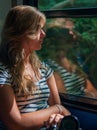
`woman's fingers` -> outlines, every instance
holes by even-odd
[[[61,122],[61,120],[62,120],[64,116],[59,114],[56,114],[56,115],[52,123],[54,124],[52,125],[57,124],[59,126]]]
[[[45,123],[45,124],[47,127],[48,128],[57,124],[59,127],[61,120],[62,120],[64,116],[59,114],[53,114],[48,118],[50,119],[46,122]]]
[[[49,120],[49,124],[53,124],[51,123],[53,122],[56,115],[57,114],[54,114],[50,116]]]
[[[49,118],[48,121],[46,121],[44,122],[46,127],[48,128],[52,126],[52,122],[53,122],[56,114],[52,114]]]

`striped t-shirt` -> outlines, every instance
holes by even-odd
[[[45,68],[41,68],[40,70],[42,78],[37,82],[34,83],[39,87],[39,91],[37,92],[36,90],[36,93],[30,96],[25,100],[25,99],[22,95],[20,96],[19,97],[17,93],[15,93],[16,99],[17,104],[21,113],[26,113],[35,111],[46,108],[47,106],[48,108],[48,103],[47,105],[48,98],[50,94],[50,91],[46,81],[47,81],[47,79],[51,76],[53,72],[52,70],[47,64],[43,63],[44,67]],[[1,84],[10,85],[11,87],[12,82],[12,78],[7,67],[6,67],[2,64],[0,62],[0,84],[3,85]]]
[[[86,84],[86,81],[84,77],[80,75],[75,72],[72,72],[72,73],[67,70],[58,64],[54,61],[50,59],[46,60],[47,64],[55,71],[59,73],[63,81],[66,91],[66,93],[71,94],[79,95],[83,95],[84,94],[84,90],[86,87],[85,88]]]

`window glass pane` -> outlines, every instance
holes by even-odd
[[[47,19],[47,23],[46,28],[47,28],[46,33],[46,37],[44,41],[43,48],[43,49],[38,52],[40,56],[41,58],[42,56],[43,60],[49,64],[55,72],[56,81],[60,92],[88,97],[93,98],[97,98],[97,18],[54,18],[52,19]]]
[[[62,9],[70,8],[83,7],[97,7],[97,0],[38,0],[38,6],[40,10],[47,10]]]
[[[7,13],[11,7],[11,0],[8,1],[7,0],[5,5],[5,1],[0,1],[0,13],[1,11],[0,16],[0,34],[2,29],[2,28],[5,18],[5,17]],[[1,38],[1,37],[0,36],[0,38]]]

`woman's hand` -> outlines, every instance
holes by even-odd
[[[64,117],[65,116],[71,115],[71,114],[64,106],[57,104],[55,106],[59,111],[59,113],[57,114],[52,114],[49,118],[45,123],[45,126],[48,128],[53,126],[56,125],[59,127],[61,121]]]
[[[49,117],[48,121],[45,122],[45,126],[48,128],[49,128],[55,125],[59,126],[61,121],[62,120],[64,116],[60,114],[53,114]]]

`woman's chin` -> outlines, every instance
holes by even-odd
[[[41,45],[35,50],[37,51],[42,49],[42,45]]]

